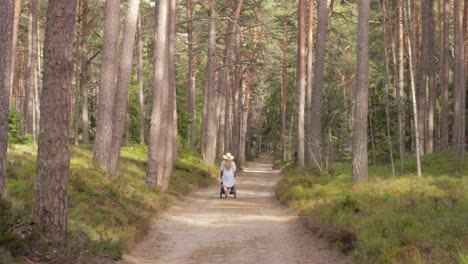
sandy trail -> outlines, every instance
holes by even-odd
[[[278,264],[301,263],[347,263],[342,255],[329,250],[327,246],[313,238],[309,231],[304,228],[296,216],[291,213],[276,200],[274,192],[275,183],[282,177],[279,171],[272,170],[272,159],[268,157],[262,157],[253,162],[249,163],[247,168],[242,172],[237,174],[237,198],[219,199],[219,184],[193,192],[185,199],[179,202],[155,221],[148,235],[130,254],[126,255],[120,263],[125,264],[163,263],[168,264],[228,263],[259,263]]]

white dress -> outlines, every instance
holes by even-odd
[[[223,186],[226,187],[230,187],[234,186],[235,182],[235,180],[234,175],[236,170],[236,166],[234,161],[231,161],[231,168],[229,171],[225,166],[225,162],[223,161],[221,165],[222,176]]]

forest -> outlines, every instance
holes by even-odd
[[[157,217],[194,191],[215,186],[224,153],[232,153],[242,176],[259,158],[274,157],[273,169],[281,170],[281,180],[271,176],[275,198],[300,220],[315,238],[326,241],[330,251],[336,251],[351,263],[468,263],[468,163],[465,156],[467,145],[468,1],[455,0],[43,0],[0,0],[0,198],[0,263],[113,263],[122,259],[151,231]]]

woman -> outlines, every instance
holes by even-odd
[[[227,155],[223,155],[223,161],[221,165],[221,176],[223,184],[224,191],[225,193],[225,197],[228,197],[228,195],[235,184],[235,176],[236,166],[234,160],[233,162],[234,157],[230,153],[225,154]]]

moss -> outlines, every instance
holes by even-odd
[[[215,181],[214,175],[215,169],[205,164],[197,157],[187,156],[180,159],[176,162],[170,188],[166,194],[154,189],[149,188],[145,185],[147,148],[139,145],[123,148],[119,168],[119,177],[111,177],[92,165],[92,146],[73,147],[69,180],[69,224],[68,245],[53,256],[46,252],[37,249],[35,255],[41,261],[58,261],[65,259],[70,262],[78,258],[82,261],[94,262],[95,257],[112,260],[117,259],[148,231],[151,221],[160,212],[166,208],[181,195],[198,186],[204,186]],[[36,148],[25,145],[13,145],[9,150],[7,189],[9,204],[7,215],[13,216],[8,221],[13,222],[17,225],[26,225],[31,221],[34,199],[35,158]],[[27,238],[21,239],[17,236],[13,235],[11,225],[6,225],[7,221],[3,217],[0,205],[0,227],[7,228],[9,232],[0,231],[0,248],[2,245],[2,237],[9,233],[15,241],[22,241],[36,247],[42,247]],[[7,245],[6,249],[15,254],[30,254],[29,252],[18,250],[12,251],[10,247],[14,244],[11,239],[3,243]]]
[[[357,238],[353,254],[357,263],[461,263],[466,258],[467,250],[466,246],[468,225],[468,193],[466,189],[468,181],[467,163],[461,163],[448,153],[424,156],[423,179],[418,179],[411,167],[415,160],[409,159],[405,167],[409,169],[407,174],[391,177],[391,168],[387,165],[380,165],[369,169],[369,179],[367,183],[354,184],[351,180],[351,164],[346,161],[335,164],[333,174],[327,173],[317,174],[306,169],[284,168],[285,176],[277,185],[276,192],[279,199],[300,213],[307,221],[315,226],[332,226],[340,229],[356,232]]]

